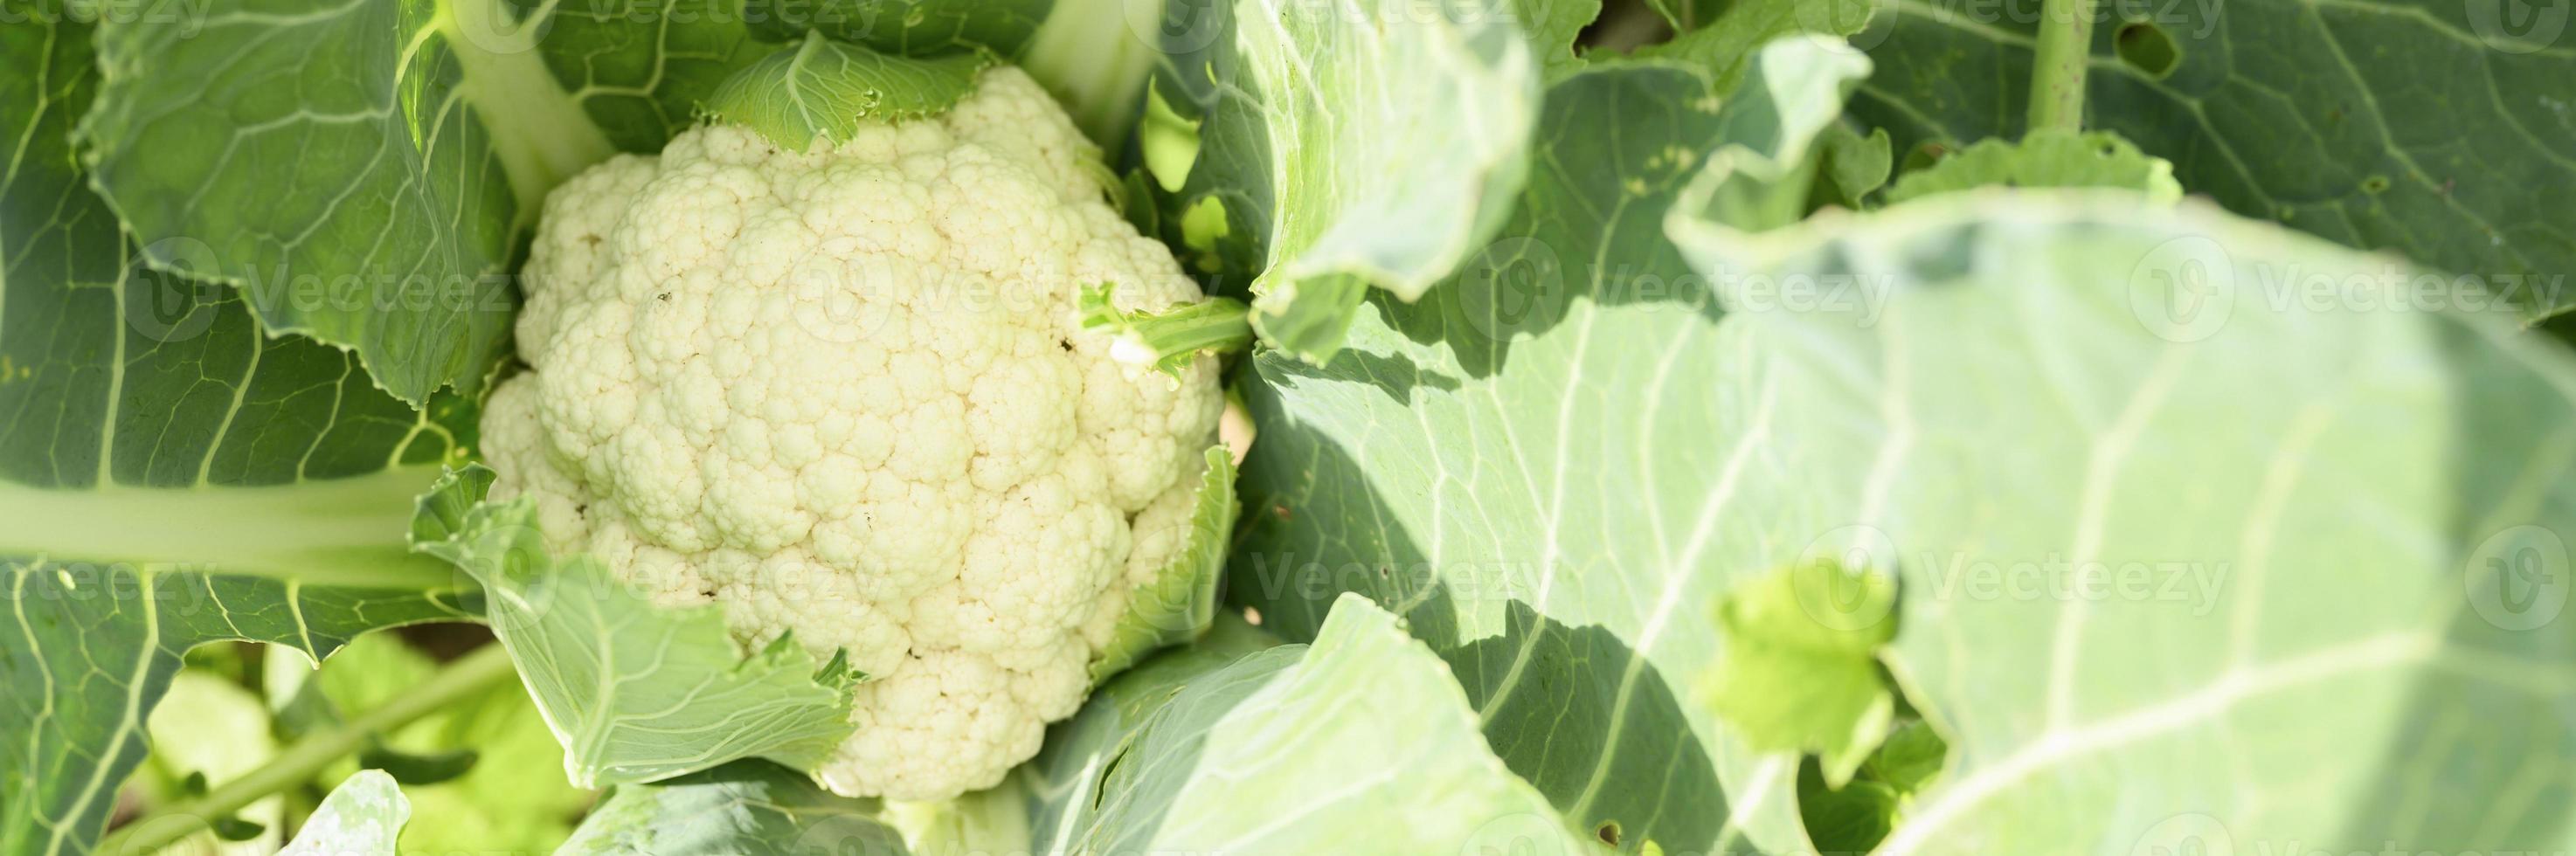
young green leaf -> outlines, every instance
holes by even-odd
[[[794,46],[776,52],[728,78],[709,99],[704,109],[718,120],[747,125],[784,149],[801,152],[847,140],[863,122],[898,122],[942,113],[973,91],[977,74],[992,62],[988,54],[967,53],[921,58],[885,54],[811,33]]]
[[[1716,615],[1723,653],[1711,683],[1701,692],[1711,705],[1758,750],[1814,752],[1820,756],[1826,783],[1838,787],[1846,784],[1894,722],[1894,693],[1880,674],[1876,652],[1894,636],[1895,586],[1880,570],[1843,567],[1830,560],[1808,560],[1743,583],[1726,595]]]
[[[1114,282],[1083,286],[1076,305],[1083,329],[1117,337],[1116,354],[1124,363],[1148,364],[1177,379],[1182,371],[1201,354],[1237,352],[1250,344],[1253,336],[1248,316],[1249,310],[1241,301],[1221,297],[1159,310],[1119,310],[1114,304]]]
[[[2115,187],[2143,192],[2148,203],[2170,205],[2181,199],[2182,189],[2172,178],[2172,163],[2145,154],[2114,132],[2100,131],[2077,134],[2052,130],[2034,132],[2017,141],[1985,140],[1945,156],[1927,168],[1904,174],[1887,192],[1885,202],[1892,204],[1928,195],[1991,186],[2014,187]]]

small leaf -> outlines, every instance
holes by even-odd
[[[1122,362],[1151,365],[1176,379],[1201,353],[1230,353],[1246,348],[1253,338],[1248,309],[1242,302],[1228,298],[1214,298],[1159,310],[1118,310],[1113,303],[1115,284],[1103,283],[1083,287],[1078,299],[1077,310],[1083,329],[1118,337],[1112,354]]]
[[[1829,559],[1798,563],[1742,585],[1727,594],[1717,613],[1723,653],[1706,696],[1713,708],[1759,749],[1814,751],[1822,757],[1827,783],[1838,786],[1847,781],[1889,728],[1894,710],[1894,694],[1880,676],[1875,651],[1894,636],[1894,586],[1885,575],[1866,569],[1847,569]]]
[[[250,841],[261,836],[268,829],[265,825],[244,819],[235,814],[213,819],[209,824],[211,831],[218,839],[228,842],[241,842]]]
[[[432,785],[452,780],[469,772],[480,757],[476,750],[463,748],[434,753],[408,753],[377,745],[361,751],[357,759],[361,767],[383,770],[401,784],[419,786]]]
[[[1989,186],[2020,187],[2109,187],[2136,190],[2146,194],[2151,204],[2169,205],[2181,199],[2182,190],[2173,178],[2171,163],[2145,154],[2114,132],[2097,131],[2078,134],[2044,129],[2017,141],[1987,139],[1934,161],[1928,168],[1905,173],[1885,195],[1888,205],[1929,195]]]
[[[785,149],[801,152],[847,140],[866,122],[899,122],[942,113],[973,91],[978,73],[993,62],[987,53],[964,53],[928,58],[896,57],[810,33],[797,46],[775,52],[725,81],[705,103],[706,112],[718,119],[748,126]]]

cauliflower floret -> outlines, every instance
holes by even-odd
[[[1165,249],[1139,234],[1107,204],[1086,160],[1097,156],[1055,103],[1019,70],[987,70],[974,93],[941,118],[866,126],[838,145],[783,152],[748,128],[715,124],[681,133],[659,157],[619,156],[563,184],[548,200],[527,268],[527,306],[516,331],[527,370],[494,391],[484,429],[497,497],[533,496],[552,546],[592,553],[665,605],[721,603],[739,640],[757,646],[787,632],[821,657],[841,649],[870,679],[857,691],[856,732],[819,776],[841,793],[926,801],[990,785],[1036,750],[1046,722],[1072,714],[1088,686],[1087,668],[1135,584],[1175,548],[1134,528],[1168,529],[1186,511],[1222,405],[1213,358],[1201,356],[1180,381],[1111,358],[1109,338],[1080,330],[1073,307],[1081,285],[1112,282],[1123,305],[1154,308],[1202,297]]]

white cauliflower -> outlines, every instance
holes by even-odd
[[[1112,339],[1078,329],[1073,305],[1082,284],[1115,283],[1120,304],[1151,309],[1202,297],[1161,244],[1139,235],[1102,197],[1093,150],[1054,102],[1021,71],[987,70],[976,92],[939,118],[865,127],[842,144],[783,152],[750,129],[716,123],[679,134],[659,157],[623,155],[569,180],[548,197],[526,272],[527,302],[515,333],[527,370],[493,391],[485,419],[486,457],[499,475],[492,497],[532,496],[552,548],[594,553],[665,604],[722,603],[740,640],[757,646],[785,631],[820,656],[841,648],[870,679],[856,692],[855,733],[818,775],[835,792],[932,800],[991,785],[1037,750],[1045,723],[1071,715],[1087,691],[1086,665],[1108,638],[1130,591],[1183,545],[1158,529],[1183,527],[1222,406],[1213,357],[1201,356],[1179,380],[1112,358]]]

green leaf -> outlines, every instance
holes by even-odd
[[[1160,188],[1166,192],[1176,192],[1182,188],[1198,159],[1201,145],[1200,132],[1201,120],[1180,115],[1155,87],[1148,85],[1142,123],[1138,126],[1139,147],[1145,168]]]
[[[1798,793],[1802,819],[1819,853],[1866,853],[1875,849],[1909,812],[1915,794],[1931,783],[1944,764],[1948,746],[1930,725],[1916,718],[1893,729],[1875,752],[1871,753],[1854,778],[1840,786],[1828,786],[1823,769],[1811,758],[1801,766]]]
[[[1895,586],[1886,576],[1824,560],[1799,563],[1744,583],[1727,594],[1716,615],[1724,655],[1708,687],[1702,691],[1716,710],[1757,749],[1809,751],[1820,755],[1826,782],[1837,787],[1847,783],[1890,728],[1894,714],[1894,693],[1880,677],[1876,651],[1894,635]]]
[[[2088,127],[2115,132],[2151,155],[2170,159],[2181,186],[2249,217],[2271,220],[2351,246],[2396,251],[2433,268],[2509,280],[2498,286],[2535,316],[2555,315],[2576,300],[2560,279],[2576,268],[2576,229],[2556,194],[2533,189],[2576,187],[2576,112],[2576,50],[2568,50],[2569,14],[2553,4],[2488,0],[2394,5],[2232,0],[2228,2],[2155,4],[2147,21],[2107,18],[2096,27],[2085,102]],[[1854,99],[1854,116],[1891,131],[1900,150],[2020,135],[2026,108],[2036,15],[2002,14],[1975,0],[1911,0],[1885,4],[1893,23],[1869,49],[1880,70]],[[2177,55],[2151,61],[2134,48],[2161,40]]]
[[[613,575],[601,561],[584,553],[558,559],[546,552],[532,499],[484,503],[493,473],[478,465],[446,476],[422,497],[410,532],[414,549],[450,562],[486,587],[492,627],[518,667],[531,696],[565,749],[565,771],[575,785],[653,781],[748,757],[770,758],[795,769],[811,769],[829,756],[851,730],[848,674],[819,675],[813,658],[785,637],[758,652],[743,652],[730,634],[720,607],[663,608]]]
[[[836,796],[819,788],[803,775],[760,760],[743,760],[651,785],[619,785],[593,810],[560,852],[588,854],[833,853],[897,856],[906,852],[901,837],[876,819],[877,801]]]
[[[1118,354],[1124,361],[1150,365],[1176,379],[1201,353],[1222,354],[1243,350],[1253,340],[1247,308],[1242,302],[1221,297],[1159,310],[1121,310],[1114,305],[1114,282],[1084,286],[1078,298],[1077,310],[1083,329],[1117,337]]]
[[[1580,853],[1592,850],[1534,789],[1508,771],[1478,736],[1476,715],[1438,657],[1404,632],[1394,615],[1357,596],[1340,599],[1312,646],[1183,650],[1151,662],[1103,687],[1074,719],[1058,726],[1040,756],[1014,774],[1032,809],[1033,852],[1370,852],[1401,853],[1497,852]]]
[[[0,853],[86,852],[99,836],[120,785],[144,755],[146,724],[190,647],[236,638],[290,646],[318,660],[366,629],[467,616],[477,607],[449,571],[405,554],[388,540],[415,493],[468,436],[473,408],[443,398],[425,415],[378,391],[350,355],[298,337],[266,338],[236,293],[142,270],[108,207],[89,187],[69,144],[71,121],[89,106],[97,82],[89,29],[52,10],[12,0],[0,39],[0,102],[19,106],[0,118],[0,227],[0,520],[0,586],[12,608],[0,613],[0,761],[13,783],[0,797]]]
[[[1480,2],[1423,7],[1394,0],[1371,0],[1326,14],[1270,0],[1244,0],[1195,24],[1219,34],[1204,57],[1185,54],[1155,88],[1176,107],[1203,119],[1197,164],[1169,210],[1182,211],[1221,198],[1241,238],[1224,252],[1223,273],[1251,283],[1255,328],[1267,342],[1313,362],[1331,357],[1363,294],[1373,286],[1413,300],[1473,255],[1503,217],[1527,170],[1527,145],[1538,94],[1538,67],[1510,14]]]
[[[2114,132],[2100,131],[2075,134],[2046,129],[2015,141],[1987,139],[1935,161],[1930,167],[1906,173],[1886,194],[1887,205],[1928,195],[1985,187],[2111,187],[2142,191],[2150,204],[2172,204],[2181,198],[2183,189],[2172,179],[2170,162],[2144,154]]]
[[[942,113],[973,91],[978,73],[991,62],[987,55],[972,52],[922,59],[885,54],[810,34],[794,48],[781,50],[742,70],[719,87],[706,104],[707,113],[720,120],[749,126],[785,149],[802,152],[849,139],[863,123],[899,122]]]
[[[613,152],[612,143],[656,149],[686,112],[673,113],[728,70],[746,33],[729,15],[707,15],[722,0],[614,1],[579,14],[519,20],[497,0],[354,3],[325,7],[301,0],[210,0],[185,15],[109,15],[96,34],[104,81],[80,132],[98,187],[143,244],[137,253],[156,269],[238,288],[270,333],[300,333],[355,352],[376,383],[403,401],[423,403],[443,384],[473,390],[502,350],[516,297],[507,280],[516,248],[548,187]],[[540,16],[565,6],[532,6]]]
[[[1797,39],[1767,49],[1737,92],[1714,100],[1703,72],[1664,63],[1613,64],[1572,76],[1549,90],[1534,171],[1499,236],[1455,278],[1410,305],[1377,296],[1361,312],[1344,355],[1321,369],[1272,353],[1256,353],[1243,396],[1260,429],[1242,477],[1247,524],[1229,570],[1229,599],[1257,607],[1270,627],[1295,640],[1315,633],[1335,592],[1356,590],[1393,609],[1456,670],[1497,754],[1581,829],[1617,826],[1622,849],[1685,853],[1748,848],[1805,850],[1794,803],[1795,756],[1754,751],[1697,703],[1689,684],[1715,665],[1721,640],[1707,612],[1729,586],[1796,558],[1802,543],[1779,546],[1737,495],[1745,478],[1794,471],[1798,462],[1764,457],[1746,445],[1778,393],[1727,384],[1733,355],[1710,349],[1716,313],[1707,284],[1661,233],[1665,206],[1705,161],[1799,160],[1866,62],[1833,44]],[[1780,171],[1802,204],[1808,180]]]
[[[1751,507],[1790,501],[1834,508],[1867,566],[1900,574],[1899,635],[1881,654],[1915,706],[1960,751],[1876,852],[1884,854],[2020,852],[2084,841],[2127,852],[2251,852],[2293,841],[2309,851],[2550,851],[2576,845],[2561,808],[2575,797],[2576,622],[2562,616],[2571,584],[2564,532],[2576,531],[2576,366],[2558,344],[2519,335],[2512,307],[2423,309],[2406,298],[2425,279],[2387,260],[2196,205],[2146,209],[2130,194],[2025,192],[1928,198],[1859,218],[1750,237],[1680,218],[1673,232],[1713,276],[1827,272],[1892,284],[1884,307],[1732,315],[1716,340],[1745,382],[1803,391],[1771,412],[1764,459],[1800,462],[1797,481],[1747,486]],[[2336,299],[2270,299],[2267,282],[2287,274],[2344,284]]]
[[[281,852],[281,856],[332,856],[336,854],[397,852],[397,837],[411,816],[411,807],[392,777],[377,770],[361,770],[335,788]]]
[[[1195,639],[1206,632],[1215,616],[1217,591],[1239,506],[1233,491],[1236,469],[1225,446],[1216,446],[1206,451],[1200,484],[1192,499],[1191,513],[1176,531],[1136,532],[1137,549],[1147,549],[1150,539],[1184,539],[1184,545],[1150,580],[1133,588],[1121,619],[1088,668],[1094,685],[1128,668],[1156,650]]]
[[[1884,186],[1889,179],[1893,162],[1890,139],[1883,129],[1875,129],[1865,138],[1841,122],[1828,127],[1819,137],[1815,157],[1818,167],[1817,191],[1810,201],[1811,208],[1832,205],[1851,210],[1861,210],[1868,207],[1863,198]]]

